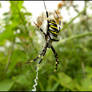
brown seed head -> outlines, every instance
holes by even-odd
[[[64,3],[60,2],[57,7],[59,8],[57,9],[61,9],[63,5],[63,4]]]
[[[59,24],[59,23],[62,19],[62,17],[59,10],[55,10],[54,18],[57,24]]]

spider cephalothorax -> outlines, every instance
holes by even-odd
[[[57,70],[57,66],[59,62],[57,53],[56,52],[53,46],[52,45],[53,40],[54,41],[58,41],[57,38],[59,32],[60,32],[61,18],[60,12],[56,11],[53,13],[52,14],[54,15],[54,19],[50,19],[49,17],[49,13],[47,11],[47,9],[46,12],[46,17],[42,16],[44,15],[42,14],[43,15],[37,18],[37,23],[34,24],[40,29],[40,30],[43,34],[45,38],[46,42],[44,47],[41,53],[39,54],[41,55],[39,55],[33,60],[30,62],[35,61],[39,59],[39,63],[41,63],[41,61],[42,61],[45,54],[46,54],[47,48],[51,48],[51,49],[53,52],[56,59],[56,66],[55,70]],[[44,19],[47,19],[47,29],[45,33],[41,27],[42,23],[43,24]],[[44,1],[45,10],[46,8],[45,3]]]

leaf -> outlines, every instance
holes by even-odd
[[[33,14],[31,13],[28,12],[24,13],[24,15],[31,16]]]
[[[0,4],[0,9],[2,6],[0,2]]]
[[[63,87],[68,88],[73,91],[75,90],[79,90],[80,88],[78,84],[70,77],[64,73],[59,73],[58,76],[59,80],[58,78],[58,81]]]
[[[16,6],[18,6],[19,10],[21,9],[24,2],[25,1],[10,1],[11,7],[12,12],[13,11],[16,10]]]
[[[13,86],[14,82],[12,80],[6,79],[7,80],[0,81],[0,91],[9,91],[9,89]]]
[[[23,51],[19,50],[14,50],[11,57],[11,64],[10,68],[12,71],[18,62],[22,62],[26,61],[26,55]],[[16,58],[16,59],[15,60],[15,58]]]
[[[0,42],[0,46],[2,46],[6,43],[5,42],[4,40]]]
[[[52,88],[52,91],[55,91],[59,85],[58,81]]]
[[[7,40],[15,36],[13,34],[13,31],[10,30],[6,30],[0,34],[0,42],[4,40]]]
[[[81,91],[92,91],[92,68],[91,67],[87,67],[85,68],[86,70],[86,78],[81,81],[82,87],[81,86]]]
[[[6,12],[2,14],[5,16],[10,14],[8,13],[10,12]]]
[[[28,81],[25,75],[20,75],[16,77],[16,82],[22,85],[28,84],[27,83]]]

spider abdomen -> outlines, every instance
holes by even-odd
[[[53,36],[57,37],[57,36],[59,32],[58,26],[57,25],[55,21],[53,20],[49,20],[48,23],[48,32],[50,32]]]

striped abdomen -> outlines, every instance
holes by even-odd
[[[56,22],[53,20],[49,20],[48,23],[48,30],[52,35],[56,37],[57,36],[59,32]]]

